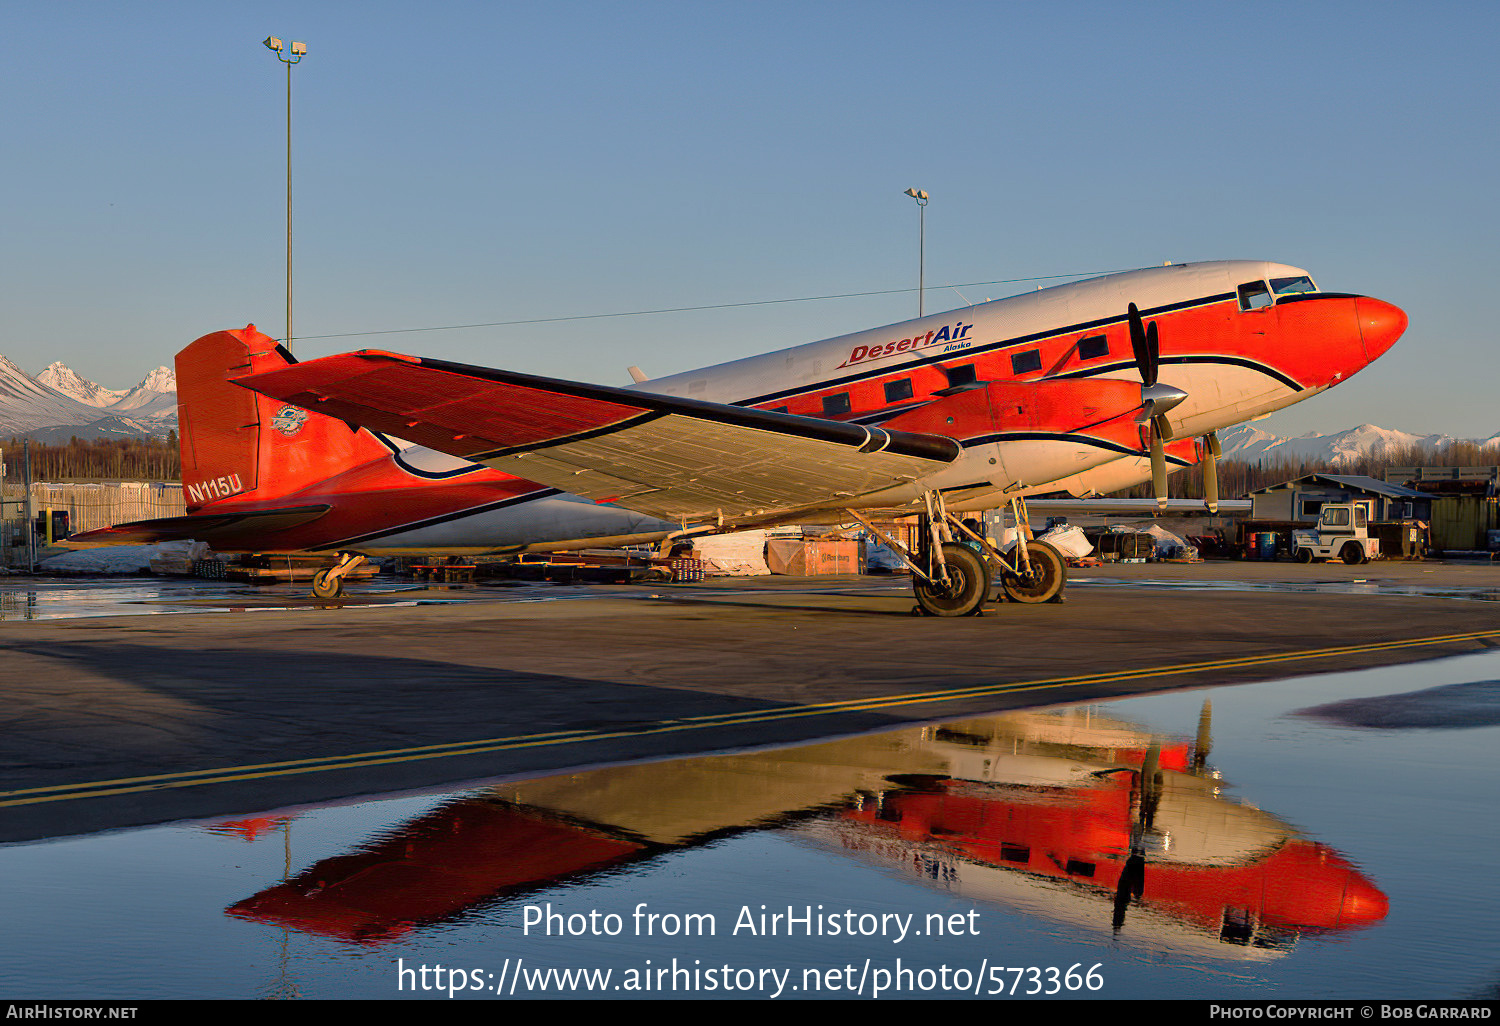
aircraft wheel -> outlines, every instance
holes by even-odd
[[[989,585],[989,575],[984,560],[969,547],[955,543],[945,543],[942,550],[950,581],[948,588],[919,579],[914,581],[914,589],[919,606],[930,615],[948,617],[969,615],[979,608],[986,598]]]
[[[1311,549],[1305,547],[1297,550],[1296,558],[1299,563],[1310,564],[1314,562],[1314,556]]]
[[[1364,562],[1364,553],[1360,546],[1355,542],[1348,542],[1340,549],[1340,558],[1345,564],[1352,565],[1356,565]]]
[[[1025,577],[1009,573],[1002,574],[1002,587],[1006,595],[1013,601],[1024,603],[1041,603],[1053,600],[1062,590],[1066,581],[1066,566],[1060,553],[1047,542],[1032,540],[1027,543],[1027,552],[1031,573]]]
[[[312,593],[314,597],[321,599],[338,598],[342,593],[342,578],[337,578],[330,581],[328,576],[332,568],[326,568],[315,573],[312,584]]]

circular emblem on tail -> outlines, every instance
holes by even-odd
[[[272,419],[271,424],[273,428],[285,436],[292,437],[300,432],[308,416],[307,411],[291,405],[285,405],[275,413]]]

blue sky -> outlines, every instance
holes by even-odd
[[[280,337],[284,318],[284,69],[259,42],[269,34],[306,41],[310,55],[294,71],[296,335],[308,336],[912,288],[916,277],[916,209],[902,189],[926,188],[928,285],[1095,272],[1201,259],[1270,258],[1309,268],[1325,289],[1372,294],[1405,307],[1412,324],[1399,346],[1348,383],[1264,423],[1282,433],[1340,429],[1363,423],[1473,437],[1500,431],[1494,397],[1499,368],[1487,306],[1497,261],[1496,7],[1487,4],[481,3],[41,4],[6,2],[4,246],[0,248],[0,351],[34,374],[55,358],[108,387],[126,387],[201,333],[251,322]],[[881,297],[513,327],[300,341],[299,357],[374,347],[607,383],[625,383],[630,363],[658,375],[903,319],[916,313],[910,292]],[[929,311],[964,303],[954,290],[929,289]],[[1027,286],[965,288],[967,300],[1008,295]]]

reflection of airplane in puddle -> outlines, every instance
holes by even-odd
[[[1336,852],[1301,837],[1272,815],[1223,797],[1218,778],[1202,769],[1208,731],[1201,729],[1198,743],[1160,745],[1139,729],[1082,708],[1055,713],[1016,714],[768,753],[704,758],[586,772],[507,785],[444,805],[349,854],[330,858],[228,909],[232,915],[346,940],[380,941],[484,903],[749,830],[782,828],[856,858],[907,867],[929,885],[1096,931],[1111,930],[1125,943],[1234,958],[1273,956],[1303,932],[1340,930],[1376,922],[1386,914],[1386,898]]]

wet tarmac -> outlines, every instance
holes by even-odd
[[[0,847],[1,987],[10,994],[112,998],[215,997],[416,998],[494,996],[941,998],[1033,996],[1125,998],[1494,998],[1500,952],[1489,914],[1500,894],[1488,861],[1500,842],[1500,726],[1494,714],[1500,651],[1443,660],[948,721],[766,751],[626,765],[464,787]],[[1352,707],[1385,710],[1377,725],[1339,713]]]
[[[702,585],[563,585],[540,582],[494,581],[476,585],[428,585],[381,576],[355,585],[339,600],[322,601],[310,598],[306,584],[247,585],[241,583],[166,576],[35,577],[16,575],[0,578],[0,622],[179,613],[245,613],[268,610],[331,609],[470,602],[539,602],[606,597],[681,598],[720,596],[727,585],[739,593],[782,594],[791,589],[810,595],[845,593],[908,596],[910,587],[905,577],[763,578],[712,581]],[[1286,564],[1224,563],[1169,566],[1177,575],[1164,578],[1161,564],[1123,565],[1071,572],[1070,588],[1135,588],[1219,592],[1249,592],[1387,597],[1391,596],[1500,601],[1500,568],[1487,562],[1452,565],[1385,563],[1367,567],[1308,568]]]

